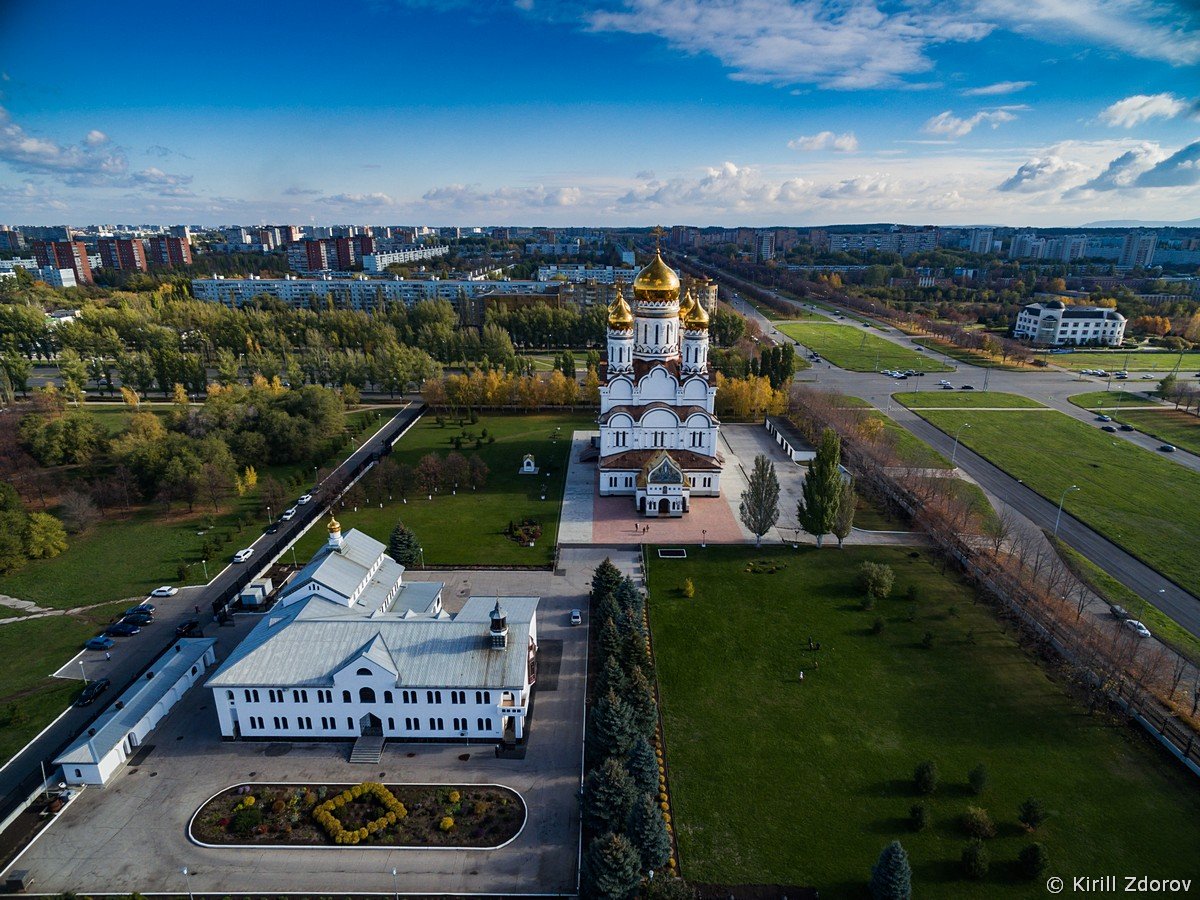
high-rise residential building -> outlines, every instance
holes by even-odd
[[[755,254],[757,262],[764,262],[773,259],[775,254],[775,233],[772,229],[756,232],[755,239]]]
[[[147,271],[147,264],[145,246],[141,240],[135,239],[113,238],[102,238],[97,242],[103,267],[121,270],[132,270]]]
[[[17,251],[25,249],[25,241],[24,236],[21,231],[4,226],[0,228],[0,250],[11,251]]]
[[[89,284],[93,282],[92,273],[86,246],[82,241],[34,241],[33,248],[38,268],[69,269],[73,271],[77,284]]]
[[[1032,232],[1015,234],[1011,240],[1008,256],[1009,259],[1020,259],[1024,258],[1041,259],[1044,253],[1046,241]]]
[[[979,254],[989,254],[993,251],[994,233],[994,229],[986,228],[978,228],[969,230],[969,252]]]
[[[172,267],[192,264],[191,244],[185,239],[174,235],[153,237],[149,240],[149,260],[158,265]]]
[[[833,252],[888,252],[906,256],[915,253],[937,249],[937,228],[926,229],[905,231],[888,231],[833,233],[828,234],[828,249]]]
[[[1157,234],[1153,232],[1133,231],[1125,236],[1120,257],[1117,266],[1124,268],[1147,268],[1152,265],[1157,242]]]
[[[170,227],[169,232],[170,235],[180,238],[190,243],[190,230],[188,225],[176,225]]]
[[[302,273],[327,271],[331,269],[331,246],[328,240],[305,240],[289,245],[288,250],[288,263],[291,270]]]

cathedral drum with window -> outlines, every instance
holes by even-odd
[[[709,317],[702,304],[688,292],[681,301],[679,278],[656,251],[654,260],[638,273],[633,283],[633,308],[629,306],[620,287],[609,310],[606,362],[601,371],[599,494],[632,496],[639,512],[648,517],[680,517],[689,510],[692,496],[719,496],[722,458],[718,452],[719,422],[714,414],[715,376],[708,367]]]

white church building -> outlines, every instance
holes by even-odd
[[[222,735],[231,739],[351,739],[363,736],[400,740],[522,740],[536,673],[536,597],[471,597],[455,615],[442,609],[442,583],[404,581],[404,567],[385,555],[385,545],[354,529],[343,536],[338,522],[330,519],[328,542],[289,584],[281,598],[205,683],[213,695]]]
[[[680,301],[680,279],[657,252],[653,261],[639,272],[633,283],[634,304],[631,310],[620,288],[608,314],[607,358],[600,371],[600,430],[599,491],[602,496],[627,495],[633,498],[640,513],[650,517],[680,517],[689,510],[692,496],[719,497],[722,458],[718,452],[719,422],[714,413],[715,374],[708,369],[709,317],[703,306],[690,292]]]

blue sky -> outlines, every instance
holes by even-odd
[[[128,2],[119,16],[88,15],[85,28],[47,27],[44,9],[29,0],[0,0],[0,222],[141,222],[353,222],[453,224],[810,224],[881,221],[1066,225],[1101,219],[1188,219],[1200,214],[1200,19],[1193,4],[1128,0],[572,0],[370,0],[181,6]]]

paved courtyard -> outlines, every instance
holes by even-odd
[[[391,868],[398,868],[400,893],[555,893],[575,891],[579,834],[577,794],[580,786],[586,663],[587,629],[568,626],[569,609],[582,608],[587,627],[587,592],[593,568],[609,553],[597,548],[565,548],[558,575],[548,572],[413,572],[411,580],[444,580],[446,608],[456,611],[469,594],[540,595],[539,632],[543,662],[542,678],[535,692],[526,759],[496,760],[491,744],[389,744],[378,767],[348,764],[349,743],[261,743],[220,741],[210,692],[194,688],[147,739],[145,756],[119,773],[106,788],[88,788],[10,868],[30,870],[38,891],[90,893],[168,892],[259,893],[392,892]],[[221,788],[244,781],[357,782],[368,779],[388,782],[501,783],[521,792],[530,810],[525,830],[508,846],[497,851],[321,848],[288,849],[205,849],[189,842],[185,826],[196,808]],[[247,615],[233,628],[214,629],[220,660],[252,626],[256,617]],[[634,553],[611,554],[625,572],[635,572]],[[561,646],[561,661],[555,678],[553,662]],[[192,874],[185,886],[181,870],[185,865]]]

